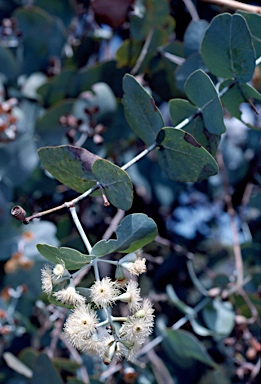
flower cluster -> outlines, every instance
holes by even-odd
[[[124,358],[130,361],[134,360],[135,356],[138,352],[148,336],[152,333],[154,321],[153,309],[152,305],[148,299],[142,299],[140,295],[140,289],[136,281],[123,279],[124,284],[120,284],[118,278],[114,282],[109,276],[101,279],[97,275],[97,267],[96,270],[96,280],[88,290],[88,294],[83,295],[74,287],[73,277],[65,267],[62,261],[53,267],[47,265],[42,270],[42,287],[43,291],[63,304],[73,308],[66,321],[64,327],[65,334],[69,341],[79,350],[86,353],[99,355],[105,364],[110,364],[112,360]],[[140,258],[140,256],[134,253],[123,257],[120,262],[115,263],[117,269],[126,269],[132,274],[136,275],[145,272],[145,259]],[[119,302],[127,304],[129,316],[124,317],[113,317],[111,308]],[[106,316],[106,320],[101,321],[96,313],[102,309]]]

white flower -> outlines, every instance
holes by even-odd
[[[60,290],[59,291],[54,293],[53,296],[59,301],[64,304],[71,305],[75,306],[79,304],[83,304],[85,303],[85,299],[83,296],[76,292],[75,287],[71,285],[70,284],[67,288]]]
[[[144,258],[137,258],[137,259],[129,268],[129,272],[134,275],[138,275],[137,276],[145,272],[146,272],[146,259]]]
[[[118,353],[121,353],[121,356],[124,356],[127,360],[132,362],[139,351],[141,347],[140,342],[139,344],[136,340],[134,341],[129,342],[128,340],[121,340],[120,338],[118,345]]]
[[[138,284],[136,281],[132,280],[130,280],[127,284],[126,288],[126,292],[114,299],[116,300],[120,300],[120,301],[128,303],[129,308],[132,312],[137,311],[140,307],[140,301],[142,300],[140,296],[140,288],[138,288]]]
[[[99,308],[106,307],[112,305],[114,301],[114,298],[119,295],[119,291],[115,284],[109,277],[105,277],[100,281],[96,281],[92,286],[90,289],[91,293],[90,292],[91,299]]]
[[[74,346],[75,346],[79,349],[84,349],[84,340],[91,338],[96,329],[97,324],[99,323],[98,318],[96,312],[91,309],[90,305],[77,305],[67,319],[64,326],[64,331],[66,335],[70,340]]]
[[[153,316],[154,310],[153,306],[152,308],[152,304],[148,299],[144,299],[144,300],[141,307],[140,308],[134,315],[134,317],[139,318],[146,318],[147,321],[152,323],[152,327],[153,326],[154,318],[154,314]]]
[[[42,289],[47,295],[51,295],[53,286],[52,277],[52,270],[50,266],[49,265],[45,265],[43,269],[41,269],[41,273]]]
[[[125,340],[136,342],[140,345],[144,343],[145,339],[152,333],[153,323],[145,318],[137,318],[134,316],[129,316],[125,322],[122,325],[119,331],[119,333],[122,339]]]
[[[131,274],[139,276],[142,273],[146,272],[146,260],[145,258],[141,258],[141,250],[139,250],[126,255],[118,262],[124,268],[128,270]]]
[[[90,338],[86,339],[82,339],[78,347],[81,351],[89,354],[90,355],[99,355],[100,357],[103,355],[106,348],[106,347],[104,344],[102,338],[100,341],[98,338],[96,333],[94,333]]]

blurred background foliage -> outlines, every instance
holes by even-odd
[[[260,377],[260,338],[261,286],[260,282],[261,258],[261,157],[260,144],[261,112],[260,97],[255,94],[255,113],[249,104],[239,100],[237,105],[230,105],[232,97],[222,100],[226,105],[224,120],[227,131],[222,137],[217,154],[221,173],[197,184],[170,182],[160,168],[152,153],[128,170],[134,185],[134,204],[128,212],[143,212],[153,218],[158,225],[159,235],[154,242],[144,248],[149,272],[140,278],[143,295],[149,296],[154,303],[157,317],[154,338],[162,336],[163,342],[143,356],[135,366],[122,362],[114,371],[89,356],[79,356],[59,337],[66,312],[49,304],[41,291],[40,270],[45,261],[36,248],[37,242],[72,247],[83,252],[83,245],[66,209],[25,226],[15,221],[9,213],[13,205],[22,205],[29,214],[51,208],[75,197],[76,193],[54,180],[41,166],[36,150],[42,146],[68,144],[81,146],[121,166],[146,147],[129,127],[124,115],[122,100],[122,81],[124,74],[131,73],[138,76],[147,90],[152,94],[166,122],[170,121],[167,101],[179,97],[186,98],[184,87],[187,77],[197,69],[208,71],[200,53],[201,40],[210,21],[217,15],[230,9],[195,0],[196,12],[189,11],[182,0],[96,0],[92,2],[87,0],[1,0],[0,5],[0,266],[0,342],[1,354],[9,352],[34,371],[33,383],[66,383],[71,384],[107,382],[114,383],[256,383]],[[114,206],[104,209],[101,198],[87,198],[79,204],[79,215],[92,244],[99,241],[119,212]],[[0,383],[31,383],[24,367],[20,373],[16,360],[16,371],[1,357]],[[240,291],[226,293],[237,277],[235,253],[239,244],[243,256],[244,286]],[[257,58],[261,55],[261,16],[244,14],[250,20]],[[261,91],[260,64],[255,71],[252,84],[257,91]],[[185,319],[179,332],[169,328],[181,319]],[[92,276],[86,275],[85,284],[90,284]],[[234,232],[231,226],[231,216],[235,225]],[[235,244],[235,231],[239,240]]]

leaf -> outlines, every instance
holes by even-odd
[[[31,384],[63,384],[61,377],[54,367],[51,361],[47,355],[43,353],[41,353],[37,358],[34,366],[32,379]]]
[[[237,15],[238,14],[242,15],[247,22],[252,38],[253,43],[255,48],[256,56],[256,60],[260,55],[261,57],[261,16],[260,14],[247,12],[241,11],[237,11]]]
[[[184,302],[179,299],[172,285],[168,284],[166,287],[166,292],[171,303],[172,303],[181,311],[185,314],[190,316],[194,316],[195,315],[195,311],[190,307],[184,303]]]
[[[127,173],[119,167],[104,159],[96,160],[92,166],[92,170],[95,176],[104,189],[107,197],[111,204],[121,209],[126,210],[130,209],[132,205],[133,197],[133,191],[132,182],[130,178]]]
[[[125,115],[128,122],[130,126],[137,135],[148,145],[154,144],[157,134],[164,125],[164,122],[161,114],[159,110],[156,106],[154,100],[136,80],[133,76],[126,74],[123,79],[123,85],[124,95],[123,100]]]
[[[7,365],[16,372],[28,378],[31,378],[32,376],[32,370],[22,362],[18,359],[11,353],[9,352],[4,352],[3,355],[3,357]]]
[[[13,14],[19,25],[19,29],[22,31],[23,39],[23,47],[22,74],[30,74],[34,72],[41,71],[45,72],[46,68],[49,64],[49,59],[54,56],[60,57],[63,48],[66,41],[66,32],[63,23],[59,18],[53,17],[42,9],[31,5],[30,9],[23,7],[17,8]]]
[[[184,126],[183,130],[189,133],[214,157],[220,140],[220,135],[211,134],[206,128],[201,114],[197,114],[189,123]],[[169,101],[169,107],[171,119],[174,125],[175,126],[179,124],[184,120],[190,117],[198,111],[198,108],[191,104],[189,101],[177,98]]]
[[[240,105],[245,102],[247,103],[251,102],[252,106],[252,99],[257,99],[255,100],[261,101],[261,94],[254,88],[248,84],[243,84],[237,83],[232,86],[228,90],[221,98],[224,105],[234,118],[235,117],[240,120],[249,127],[254,129],[258,129],[258,127],[253,125],[242,119],[242,113],[240,109]],[[231,86],[231,80],[226,80],[221,84],[220,89]]]
[[[235,313],[233,307],[231,303],[227,301],[221,301],[220,298],[214,298],[202,311],[202,315],[205,322],[208,328],[216,333],[225,337],[230,335],[234,327],[235,321]]]
[[[60,124],[59,120],[61,116],[71,113],[74,104],[74,100],[68,99],[57,103],[45,111],[45,113],[38,118],[36,122],[35,128],[36,132],[40,137],[40,141],[42,146],[50,145],[54,146],[59,145],[66,136],[66,129]]]
[[[185,84],[185,90],[188,97],[190,101],[200,108],[201,113],[202,111],[204,123],[208,131],[213,134],[219,134],[224,133],[226,129],[223,120],[223,112],[221,103],[217,92],[213,83],[207,74],[201,70],[197,70],[190,75],[187,80]]]
[[[198,335],[201,336],[205,337],[208,336],[213,335],[213,333],[215,332],[211,331],[202,325],[197,319],[193,318],[190,321],[190,323],[194,332]]]
[[[200,48],[201,42],[205,33],[208,23],[206,20],[200,20],[194,21],[192,20],[188,26],[185,32],[184,37],[184,49],[185,57],[187,57],[192,54],[196,52],[199,52]]]
[[[134,40],[129,39],[125,39],[119,48],[116,53],[117,64],[119,68],[127,67],[128,66],[132,68],[135,64],[138,58],[142,48],[142,42]]]
[[[155,222],[150,218],[146,215],[141,213],[137,213],[135,214],[131,214],[125,217],[117,228],[116,233],[117,239],[102,240],[95,244],[92,249],[91,256],[100,257],[114,252],[129,253],[133,252],[151,242],[156,237],[157,233],[157,227]]]
[[[41,255],[54,264],[60,263],[60,260],[64,260],[65,266],[68,270],[72,270],[79,269],[89,263],[93,258],[92,256],[86,255],[74,249],[63,247],[58,248],[47,244],[37,244],[37,248]]]
[[[140,13],[143,11],[142,16],[141,14],[137,15],[133,13],[130,20],[130,27],[131,35],[137,40],[144,40],[147,36],[151,28],[159,26],[164,26],[167,22],[169,14],[169,5],[167,0],[160,0],[162,1],[154,0],[145,0]]]
[[[227,13],[224,13],[213,18],[208,28],[207,29],[201,45],[201,55],[206,65],[213,74],[219,77],[228,78],[234,78],[243,83],[251,80],[255,67],[255,52],[250,32],[245,20],[241,15],[237,14],[231,15]]]
[[[188,77],[195,71],[199,69],[202,69],[203,71],[207,71],[207,67],[205,65],[201,56],[198,52],[192,54],[186,59],[182,65],[178,67],[175,73],[177,87],[183,92],[185,92],[184,87]]]
[[[91,168],[96,159],[100,159],[100,157],[83,148],[67,145],[64,146],[39,148],[38,153],[41,161],[46,170],[52,174],[57,180],[66,185],[77,192],[82,193],[96,185],[96,179]]]
[[[14,80],[17,77],[19,68],[18,67],[17,62],[14,55],[13,54],[9,49],[2,46],[0,46],[0,73],[6,76],[6,78],[10,81]]]
[[[188,360],[192,359],[197,360],[201,362],[214,368],[218,367],[207,352],[204,346],[195,336],[188,332],[183,330],[178,330],[166,329],[167,335],[166,341],[170,350],[174,353],[178,360]]]
[[[194,181],[199,181],[217,173],[218,171],[218,165],[212,156],[197,142],[193,136],[183,130],[170,127],[164,127],[160,132],[157,138],[157,142],[159,146],[158,151],[159,164],[168,177],[172,180],[185,182]]]

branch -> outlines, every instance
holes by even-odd
[[[195,6],[193,2],[191,1],[193,0],[183,0],[183,2],[185,5],[187,9],[190,14],[193,21],[199,21],[200,19],[200,18],[197,11]]]
[[[231,9],[236,10],[241,10],[250,12],[254,13],[258,13],[261,14],[261,7],[242,3],[238,1],[232,0],[201,0],[199,1],[215,4],[222,6],[225,6]]]
[[[239,290],[243,285],[243,263],[241,250],[240,245],[239,238],[236,221],[236,214],[232,202],[229,183],[222,155],[219,150],[217,153],[217,161],[219,166],[222,179],[224,188],[225,196],[225,200],[227,207],[228,213],[230,217],[231,226],[233,242],[234,255],[235,259],[235,266],[237,273],[237,283],[236,285]]]

